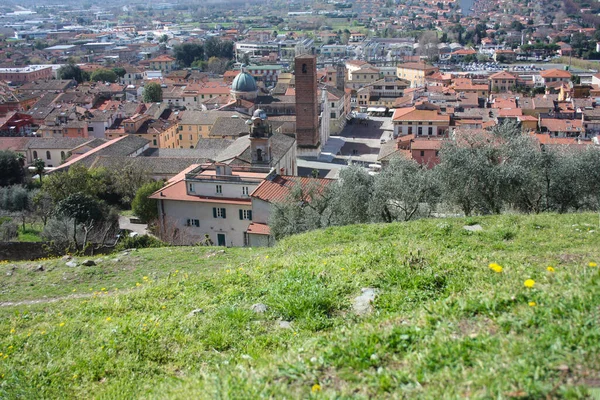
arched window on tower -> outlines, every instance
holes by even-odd
[[[307,64],[303,63],[305,64],[302,64],[302,73],[305,74],[307,73]]]
[[[263,161],[262,158],[262,151],[261,149],[257,149],[257,161]]]

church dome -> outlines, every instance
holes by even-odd
[[[235,92],[256,92],[258,88],[257,87],[255,80],[251,75],[246,72],[240,72],[235,78],[232,83],[231,90]]]

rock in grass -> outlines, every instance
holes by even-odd
[[[481,225],[477,224],[475,225],[469,225],[463,226],[463,229],[474,232],[479,231],[483,231],[483,229]]]
[[[70,261],[65,264],[65,265],[69,267],[77,267],[78,264],[74,261]]]
[[[39,272],[43,272],[45,269],[43,265],[38,265],[35,269],[35,271]]]
[[[291,323],[289,321],[285,321],[281,320],[283,321],[279,321],[279,328],[284,329],[291,329]]]
[[[372,304],[378,294],[378,290],[374,288],[361,288],[362,294],[354,299],[353,305],[353,309],[356,315],[365,315],[370,313],[374,310]]]
[[[204,310],[200,308],[199,308],[191,311],[188,315],[188,317],[192,317],[198,314],[200,314],[204,313]]]
[[[251,306],[251,310],[258,314],[260,314],[266,312],[268,307],[264,304],[262,303],[258,303]]]
[[[68,261],[72,259],[72,256],[68,255],[66,255],[61,258],[64,261]]]
[[[87,266],[95,266],[96,264],[93,260],[87,259],[83,261],[82,265]]]

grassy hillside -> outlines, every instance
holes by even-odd
[[[514,216],[419,221],[406,224],[355,226],[325,230],[291,238],[270,249],[166,248],[103,256],[96,267],[67,267],[62,259],[0,265],[0,398],[297,398],[372,397],[451,398],[577,398],[598,396],[600,388],[600,291],[598,214]],[[379,292],[370,315],[356,316],[351,305],[363,288],[376,288]],[[462,226],[477,223],[484,228],[479,232],[467,232]],[[259,302],[268,306],[265,313],[255,313],[251,307]]]

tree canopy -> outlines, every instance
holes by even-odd
[[[204,61],[204,48],[201,44],[195,43],[185,43],[181,45],[174,46],[173,51],[175,57],[180,67],[189,67],[196,61]]]
[[[118,76],[115,71],[107,69],[97,69],[91,74],[90,79],[91,81],[98,82],[108,82],[112,83],[117,82],[119,77]]]
[[[0,186],[6,186],[23,183],[25,175],[22,167],[18,159],[17,154],[11,151],[0,151]]]
[[[147,103],[156,102],[162,102],[162,89],[159,83],[154,82],[150,82],[144,86],[143,93],[143,101]]]

